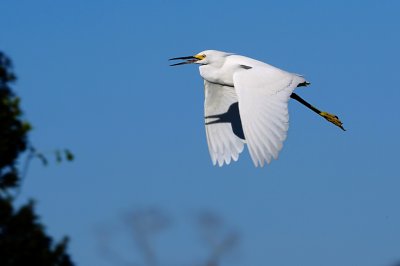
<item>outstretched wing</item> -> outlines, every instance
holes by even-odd
[[[272,158],[277,159],[278,154],[282,147],[287,134],[289,120],[288,107],[288,101],[291,94],[298,84],[305,81],[301,76],[283,71],[279,69],[266,65],[266,67],[260,66],[245,68],[236,71],[233,77],[235,89],[237,93],[239,104],[239,109],[244,133],[251,157],[255,165],[264,166],[265,162],[270,163]]]
[[[205,117],[205,125],[209,152],[214,166],[218,161],[218,165],[221,166],[225,163],[229,164],[232,158],[235,162],[243,150],[244,146],[244,137],[240,120],[237,96],[234,88],[213,83],[204,80],[205,94],[205,101],[204,105]]]

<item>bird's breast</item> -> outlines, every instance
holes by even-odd
[[[233,88],[233,70],[232,70],[225,68],[218,68],[208,65],[203,65],[199,67],[200,74],[202,78],[210,82],[227,86],[232,86]]]

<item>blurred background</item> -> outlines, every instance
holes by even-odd
[[[0,21],[0,49],[12,59],[18,80],[14,91],[21,97],[25,118],[33,124],[30,141],[44,153],[60,148],[69,148],[77,158],[71,163],[58,165],[54,159],[46,168],[38,161],[31,163],[17,203],[21,204],[32,198],[36,200],[37,211],[48,233],[56,239],[69,235],[68,251],[76,265],[222,265],[299,265],[316,266],[391,265],[400,259],[400,175],[397,167],[400,147],[399,96],[400,1],[184,1],[45,1],[10,1],[2,3]],[[254,168],[246,149],[238,161],[222,168],[213,166],[209,157],[203,121],[203,83],[196,66],[169,67],[168,58],[191,55],[207,49],[216,49],[253,57],[289,71],[305,75],[311,86],[297,89],[297,93],[311,103],[340,117],[347,131],[343,132],[294,101],[289,102],[290,130],[279,159],[262,168]]]

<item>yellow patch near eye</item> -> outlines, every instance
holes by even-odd
[[[200,60],[203,60],[205,57],[206,56],[202,54],[198,54],[194,56],[196,58]]]

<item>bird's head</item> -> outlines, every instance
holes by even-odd
[[[227,56],[231,55],[231,53],[221,52],[223,51],[210,50],[206,50],[192,56],[179,57],[168,59],[171,60],[187,60],[182,62],[173,64],[170,66],[174,66],[188,64],[197,64],[204,65],[213,64],[217,64],[221,63],[222,64]]]

